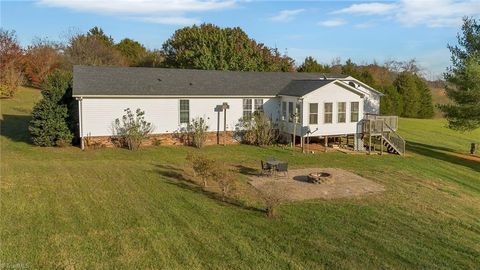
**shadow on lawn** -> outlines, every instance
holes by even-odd
[[[170,165],[159,164],[155,164],[158,173],[166,178],[166,182],[175,186],[195,192],[204,195],[221,203],[227,204],[247,210],[260,212],[265,213],[264,209],[248,206],[237,200],[233,198],[224,198],[219,194],[215,192],[207,190],[200,186],[194,181],[188,177],[185,176],[185,172],[181,169]]]
[[[407,150],[414,152],[421,155],[433,158],[452,163],[453,164],[464,166],[469,168],[475,171],[480,172],[480,163],[476,161],[460,157],[449,153],[453,153],[453,150],[448,148],[435,146],[415,142],[407,141]]]
[[[23,142],[31,144],[32,143],[29,132],[28,128],[30,120],[31,120],[31,116],[27,115],[8,115],[3,114],[3,119],[0,120],[0,134],[16,142]]]

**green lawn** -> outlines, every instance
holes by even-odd
[[[263,148],[242,145],[205,147],[201,151],[238,167],[245,173],[258,166],[258,159],[270,156],[288,160],[293,167],[335,167],[347,169],[384,185],[388,191],[381,194],[358,198],[310,201],[284,205],[279,208],[280,218],[266,219],[258,202],[246,200],[241,206],[219,202],[208,193],[184,184],[179,178],[187,152],[199,151],[188,147],[153,147],[134,152],[122,149],[105,149],[84,152],[77,148],[42,148],[31,146],[26,127],[33,102],[39,99],[38,90],[22,89],[14,100],[1,100],[2,114],[0,208],[0,263],[6,265],[21,263],[31,268],[138,268],[290,269],[347,268],[365,269],[376,268],[478,268],[480,264],[480,163],[452,153],[467,153],[470,141],[480,140],[480,130],[466,135],[447,130],[442,120],[401,119],[400,132],[408,141],[408,155],[404,158],[392,155],[376,156],[325,153],[304,155],[277,147]],[[239,174],[239,181],[243,182],[246,176]]]

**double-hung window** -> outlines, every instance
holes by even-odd
[[[243,99],[243,118],[246,119],[251,119],[252,117],[252,99]]]
[[[332,123],[333,104],[334,103],[324,103],[324,123]]]
[[[189,122],[189,100],[180,100],[180,124],[188,124]]]
[[[293,102],[289,102],[288,105],[289,118],[289,122],[293,122],[293,118],[294,110]]]
[[[301,123],[302,121],[302,116],[301,105],[300,103],[296,103],[296,110],[297,122],[295,123]]]
[[[314,125],[318,124],[318,103],[310,103],[309,106],[309,123],[310,125]]]
[[[287,102],[282,102],[282,120],[286,121],[287,119]]]
[[[263,112],[263,99],[254,99],[254,112]]]
[[[351,102],[351,122],[358,122],[359,118],[359,102]]]
[[[338,102],[338,109],[337,122],[340,123],[345,123],[346,121],[346,102]]]

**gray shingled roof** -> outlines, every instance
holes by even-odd
[[[154,68],[74,66],[73,96],[84,96],[137,95],[183,96],[187,95],[198,96],[274,96],[278,94],[295,80],[318,80],[313,82],[301,81],[294,83],[302,90],[311,88],[311,84],[318,84],[325,83],[324,76],[328,78],[345,78],[347,75],[335,74],[305,73],[287,72],[257,72],[223,71],[176,69]],[[292,86],[288,91],[292,94],[296,91]],[[300,86],[301,82],[307,82],[305,86]]]
[[[325,80],[293,80],[284,87],[278,94],[280,95],[295,96],[300,97],[305,95],[311,92],[332,82],[336,80],[333,79],[329,79]]]

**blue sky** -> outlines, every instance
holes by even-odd
[[[1,0],[1,26],[6,29],[15,30],[22,45],[26,45],[36,37],[47,37],[52,40],[63,41],[71,31],[85,31],[94,26],[99,26],[117,41],[128,36],[141,42],[151,49],[160,48],[162,43],[178,28],[195,23],[209,22],[224,27],[240,26],[253,38],[271,47],[276,47],[282,52],[286,52],[299,63],[307,56],[312,56],[325,63],[329,63],[335,58],[340,57],[344,62],[348,57],[358,63],[376,61],[380,63],[390,59],[401,60],[416,59],[429,77],[441,74],[449,64],[450,56],[446,43],[455,44],[462,16],[480,17],[480,1],[431,0],[373,1],[266,1],[224,0],[109,0],[63,0],[7,1]]]

